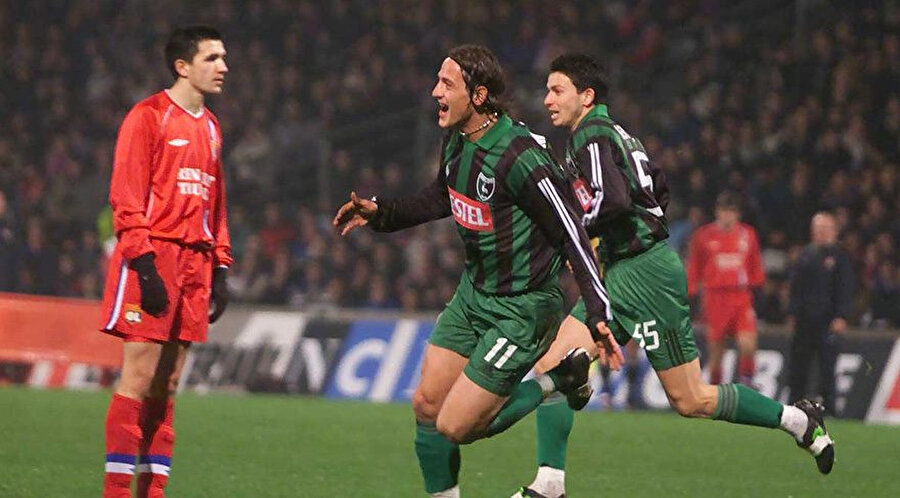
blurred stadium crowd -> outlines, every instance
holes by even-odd
[[[664,167],[672,184],[671,244],[683,251],[695,226],[710,220],[715,194],[728,187],[745,198],[744,218],[760,231],[768,282],[756,305],[762,319],[773,324],[784,320],[790,263],[808,239],[808,222],[815,211],[826,208],[837,213],[843,244],[853,257],[859,283],[856,322],[866,326],[900,325],[900,169],[900,4],[896,2],[657,0],[594,2],[490,1],[323,1],[255,0],[209,3],[124,0],[85,1],[0,2],[0,57],[0,116],[0,291],[99,298],[105,270],[104,247],[112,236],[106,199],[116,130],[127,110],[137,101],[171,84],[160,47],[175,24],[201,21],[217,26],[225,34],[230,70],[224,95],[208,102],[223,125],[230,223],[236,261],[231,280],[238,299],[255,303],[438,310],[454,291],[461,267],[462,249],[448,221],[388,236],[362,232],[342,242],[330,227],[330,216],[352,188],[364,195],[393,195],[414,190],[433,176],[439,139],[430,92],[437,67],[449,47],[466,41],[486,44],[498,54],[510,76],[510,113],[562,145],[563,134],[550,128],[541,104],[549,60],[566,50],[587,51],[604,59],[613,81],[611,115],[643,140],[652,158]]]

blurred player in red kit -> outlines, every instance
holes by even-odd
[[[751,386],[755,370],[754,358],[757,347],[757,334],[756,317],[753,305],[753,290],[764,285],[764,276],[757,234],[751,226],[740,222],[740,198],[733,192],[725,191],[718,196],[715,211],[715,221],[698,228],[691,240],[687,265],[689,295],[694,296],[701,292],[701,310],[707,334],[710,380],[712,384],[720,384],[722,375],[722,362],[725,335],[734,335],[739,351],[738,375],[740,383]]]
[[[194,25],[174,31],[165,48],[166,62],[175,79],[173,86],[136,104],[125,117],[117,139],[110,193],[117,244],[110,262],[104,297],[101,330],[123,339],[123,361],[121,377],[110,402],[106,422],[105,497],[130,497],[132,477],[138,472],[138,496],[162,497],[168,479],[175,436],[173,425],[173,402],[178,380],[190,343],[206,341],[208,325],[220,317],[229,301],[225,275],[232,262],[230,242],[226,221],[224,178],[221,159],[221,134],[217,119],[204,105],[205,95],[221,93],[227,68],[222,37],[214,28]]]

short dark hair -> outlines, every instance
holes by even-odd
[[[725,190],[718,195],[715,204],[717,208],[732,209],[740,211],[742,202],[740,195],[736,192],[731,190]]]
[[[461,68],[465,84],[471,99],[475,94],[475,89],[479,86],[484,86],[488,92],[485,102],[474,107],[476,111],[483,114],[494,113],[501,114],[505,112],[501,97],[506,87],[505,77],[498,59],[488,48],[478,45],[468,44],[452,48],[449,52],[448,57],[457,63]]]
[[[595,95],[594,104],[606,103],[609,89],[609,79],[603,66],[595,59],[587,55],[579,53],[566,53],[551,61],[550,72],[560,72],[569,77],[578,91],[582,92],[589,88],[593,89]]]
[[[178,60],[183,60],[191,62],[198,51],[198,46],[201,41],[208,40],[215,40],[222,41],[223,39],[220,33],[216,29],[209,26],[201,25],[194,25],[179,28],[174,31],[170,37],[165,47],[165,58],[168,68],[175,78],[179,78],[173,64]]]

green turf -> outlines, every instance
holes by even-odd
[[[341,402],[315,398],[271,396],[185,395],[178,400],[176,422],[178,438],[169,493],[170,497],[423,497],[417,464],[412,450],[413,430],[411,411],[406,405]],[[770,497],[849,497],[900,496],[896,475],[900,466],[900,428],[868,426],[856,422],[834,421],[828,423],[836,439],[838,460],[831,476],[819,476],[812,460],[781,431],[734,426],[720,422],[684,420],[670,413],[585,413],[577,417],[569,454],[568,490],[571,497],[622,496],[628,497],[725,496]],[[103,462],[103,424],[109,393],[52,391],[0,388],[0,497],[100,497]],[[519,486],[531,481],[534,470],[534,420],[531,416],[505,434],[464,448],[461,487],[465,497],[507,497]]]

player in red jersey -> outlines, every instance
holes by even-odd
[[[740,384],[751,385],[755,369],[754,357],[757,349],[757,336],[756,317],[753,305],[753,290],[762,286],[765,281],[757,235],[752,227],[739,221],[740,215],[739,199],[734,192],[723,192],[717,198],[715,214],[716,220],[697,229],[691,240],[687,265],[689,295],[694,296],[702,292],[701,307],[706,329],[709,358],[710,383],[718,385],[721,381],[722,359],[724,352],[724,340],[726,335],[734,335],[739,349],[738,375]]]
[[[104,497],[129,497],[133,474],[138,470],[138,496],[162,497],[168,478],[175,435],[173,425],[173,396],[190,343],[206,341],[208,325],[220,317],[228,301],[226,274],[232,260],[226,219],[224,179],[221,158],[221,136],[218,121],[204,105],[205,95],[221,93],[227,68],[222,37],[214,28],[195,26],[175,30],[165,48],[166,61],[175,79],[173,86],[136,104],[123,120],[116,144],[110,196],[118,242],[110,262],[104,297],[101,330],[123,338],[123,361],[121,377],[110,402],[106,422],[106,456]]]

